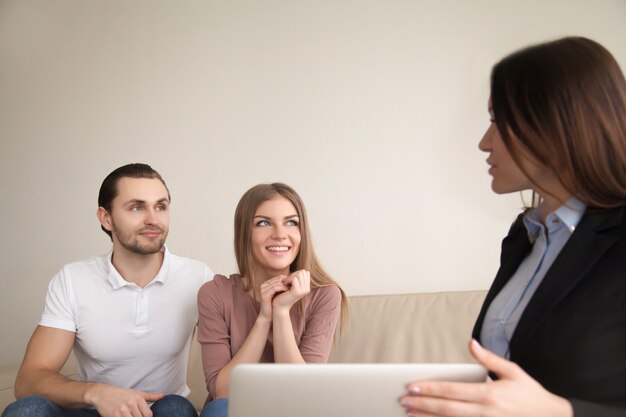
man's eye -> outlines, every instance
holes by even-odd
[[[141,210],[141,207],[139,206],[134,206],[129,209],[132,211],[137,212]]]

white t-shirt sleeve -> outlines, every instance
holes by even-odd
[[[73,293],[69,271],[65,268],[52,278],[49,284],[44,310],[38,325],[55,328],[76,332],[76,323],[72,307],[73,303]]]

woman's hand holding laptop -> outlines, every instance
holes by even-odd
[[[407,411],[407,415],[425,417],[432,416],[461,417],[482,416],[533,417],[541,415],[559,417],[573,417],[572,405],[566,400],[547,391],[516,364],[500,357],[481,346],[475,339],[470,344],[470,350],[475,359],[483,366],[497,375],[500,379],[483,383],[445,382],[441,381],[415,382],[407,385],[408,393],[400,399],[400,403]]]

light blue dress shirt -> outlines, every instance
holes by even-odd
[[[514,274],[492,302],[486,313],[480,336],[482,345],[500,356],[509,359],[509,344],[521,316],[533,295],[562,249],[565,245],[581,219],[586,209],[586,204],[575,198],[571,198],[567,203],[548,215],[544,226],[540,218],[540,208],[533,209],[527,213],[523,220],[530,240],[533,244],[531,251],[521,263]]]

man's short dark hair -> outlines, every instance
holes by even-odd
[[[136,178],[159,179],[168,192],[168,199],[172,200],[167,186],[160,174],[149,165],[142,163],[132,163],[120,167],[111,172],[103,181],[99,191],[98,200],[98,206],[104,208],[107,212],[111,212],[112,202],[118,193],[117,185],[120,179],[125,177]],[[112,238],[112,233],[101,226],[102,230]]]

